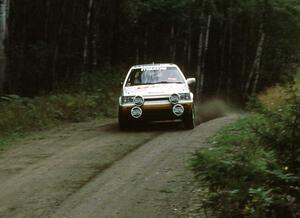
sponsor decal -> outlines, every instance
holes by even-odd
[[[167,67],[152,66],[149,66],[141,68],[141,70],[142,72],[147,71],[156,71],[167,70]]]

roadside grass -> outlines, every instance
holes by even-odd
[[[283,105],[286,100],[287,100],[286,89],[285,87],[279,85],[275,85],[275,86],[269,88],[260,95],[258,97],[259,100],[265,105],[270,108],[275,108],[279,106],[279,105]]]
[[[104,70],[100,72],[96,71],[86,75],[81,83],[69,86],[65,84],[59,84],[55,93],[47,95],[39,96],[32,98],[22,97],[15,95],[0,96],[0,146],[9,143],[16,137],[18,138],[27,133],[48,129],[66,123],[82,122],[107,117],[115,117],[117,113],[117,99],[119,92],[119,85],[122,78],[123,74],[121,69],[111,69],[109,70]],[[104,74],[109,74],[110,78],[105,77]]]
[[[297,71],[297,72],[295,76],[295,81],[298,86],[300,85],[300,67]]]
[[[196,151],[191,160],[191,168],[199,185],[199,197],[202,210],[208,211],[208,217],[279,217],[297,217],[300,213],[300,148],[300,97],[299,80],[296,78],[296,84],[284,87],[278,86],[272,87],[250,103],[249,107],[250,111],[249,115],[219,131],[217,135],[210,139],[207,146]]]
[[[192,169],[196,178],[199,183],[200,191],[198,192],[202,210],[211,211],[209,216],[220,217],[245,217],[249,206],[247,202],[251,202],[253,200],[248,196],[250,188],[255,188],[258,182],[265,175],[266,167],[270,164],[267,160],[274,160],[273,154],[253,146],[249,145],[253,137],[253,133],[249,130],[248,126],[249,118],[244,118],[230,125],[223,129],[214,137],[210,139],[209,143],[213,147],[208,147],[197,151],[193,156],[191,163]]]
[[[108,94],[104,95],[72,94],[59,94],[57,95],[53,95],[33,98],[33,99],[18,97],[20,96],[5,96],[0,98],[0,136],[6,136],[14,133],[18,133],[41,130],[67,122],[80,122],[98,118],[104,116],[114,116],[116,110],[115,97]]]
[[[1,136],[0,139],[0,152],[5,150],[6,147],[15,143],[20,139],[24,138],[27,135],[24,133],[14,133],[9,135],[3,136]]]
[[[282,85],[277,84],[272,87],[270,87],[263,92],[258,95],[258,100],[264,105],[269,108],[275,108],[285,104],[285,103],[289,98],[290,97],[288,93],[287,94],[287,90],[294,89],[296,93],[300,93],[300,67],[294,77],[294,84]]]

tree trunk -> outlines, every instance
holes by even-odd
[[[92,43],[92,65],[93,67],[91,68],[95,69],[98,64],[97,57],[97,34],[95,34],[97,33],[93,34]]]
[[[57,82],[56,73],[56,69],[58,57],[60,49],[60,39],[62,35],[64,27],[63,18],[65,14],[65,9],[66,5],[63,4],[62,6],[61,13],[61,20],[58,31],[56,38],[54,53],[53,57],[52,66],[52,86],[52,90],[54,90]]]
[[[86,68],[88,61],[88,50],[89,42],[90,28],[92,13],[93,6],[94,2],[94,0],[89,0],[88,10],[86,20],[86,29],[84,39],[84,45],[83,58],[83,62],[84,68]]]
[[[189,72],[187,70],[187,57],[186,59],[188,52],[188,41],[186,37],[183,44],[182,52],[184,60],[182,68],[185,73],[186,71],[186,76],[190,75],[189,74]]]
[[[143,48],[144,46],[143,51],[143,59],[144,63],[147,63],[148,59],[148,43],[149,29],[147,26],[144,34],[144,39]]]
[[[75,78],[73,78],[72,71],[72,67],[73,69],[74,65],[72,61],[68,60],[67,65],[66,75],[65,77],[67,81],[69,81],[73,79],[74,82]],[[67,39],[67,44],[66,49],[67,53],[71,53],[72,51],[72,41],[73,39],[72,28],[69,28]],[[77,4],[75,0],[74,2],[73,0],[72,5],[69,6],[71,13],[71,18],[75,17],[76,16],[76,12]]]
[[[206,27],[202,26],[201,31],[199,35],[198,54],[197,73],[196,72],[197,78],[196,96],[196,100],[201,101],[203,97],[203,92],[205,75],[204,71],[205,71],[206,58],[208,47],[210,33],[211,17],[213,16],[209,15],[208,14]],[[205,39],[203,39],[204,33],[205,31]]]
[[[223,24],[224,28],[223,29],[223,34],[220,39],[219,45],[221,49],[220,66],[220,72],[218,80],[217,89],[217,95],[221,95],[221,91],[224,78],[225,64],[225,55],[227,32],[227,24],[225,21]]]
[[[4,42],[7,36],[7,18],[8,4],[8,0],[4,0],[0,1],[0,96],[3,92],[3,87],[5,76],[6,64],[6,60],[5,47]]]
[[[204,86],[205,74],[205,70],[207,58],[208,45],[210,36],[210,31],[211,21],[212,15],[208,15],[207,22],[205,38],[205,43],[203,55],[201,67],[202,71],[200,83],[200,99],[202,99],[203,95]]]
[[[229,30],[229,40],[228,57],[228,61],[227,74],[227,78],[226,93],[227,101],[229,101],[231,96],[231,89],[233,76],[232,69],[232,62],[233,40],[233,19],[231,14],[230,13]]]
[[[265,34],[264,29],[262,24],[261,31],[260,41],[258,46],[257,53],[255,62],[255,71],[254,75],[255,75],[254,81],[251,93],[252,96],[254,96],[256,92],[257,88],[257,86],[260,76],[261,65],[262,59],[263,48],[265,40]]]
[[[196,94],[195,98],[197,102],[201,101],[202,96],[202,85],[203,73],[201,67],[202,67],[203,51],[203,40],[204,32],[205,28],[203,23],[204,17],[204,10],[205,2],[206,1],[202,0],[201,9],[201,13],[200,18],[201,26],[198,41],[198,47],[197,58],[197,62],[196,79],[197,79],[196,84]]]
[[[63,27],[63,25],[64,27],[63,22],[60,23],[60,24],[58,33],[55,47],[54,52],[52,66],[52,85],[51,83],[52,87],[51,86],[52,90],[54,90],[56,85],[57,80],[56,75],[56,69],[57,63],[60,47],[60,40],[59,40],[61,35],[62,35]]]
[[[140,49],[138,48],[136,48],[135,55],[135,63],[138,65],[140,62]]]
[[[207,52],[208,48],[209,39],[210,35],[210,31],[211,21],[212,15],[208,15],[206,30],[206,34],[205,47],[205,53]]]
[[[92,33],[93,37],[92,44],[92,56],[93,54],[92,61],[93,69],[100,65],[99,64],[101,60],[100,59],[101,55],[99,55],[99,44],[101,43],[100,30],[99,26],[98,25],[98,18],[103,11],[102,10],[104,7],[104,0],[99,0],[101,1],[95,1],[94,4],[94,14],[93,18],[91,22],[93,22],[92,27]]]
[[[48,36],[49,21],[50,13],[50,0],[47,0],[46,3],[46,15],[44,29],[44,39],[47,43],[49,37]]]
[[[249,73],[248,79],[245,86],[244,96],[246,97],[249,94],[250,90],[251,83],[254,76],[254,80],[252,88],[251,94],[255,94],[257,85],[259,78],[259,73],[261,62],[263,49],[265,38],[264,26],[265,25],[261,24],[260,29],[260,37],[257,48],[256,53],[253,64],[251,70],[250,75]]]
[[[247,67],[248,47],[247,48],[248,34],[249,34],[248,31],[243,31],[245,32],[244,36],[243,51],[242,57],[241,74],[241,80],[239,81],[245,81],[247,73]],[[240,91],[243,92],[244,88],[244,82],[241,82],[240,86],[238,87],[240,87]]]
[[[259,81],[260,75],[261,66],[263,50],[266,35],[265,32],[265,27],[264,27],[267,15],[269,12],[269,2],[268,0],[264,0],[264,11],[262,15],[262,20],[261,24],[259,28],[259,41],[257,46],[256,53],[250,73],[247,81],[245,86],[244,97],[246,97],[250,93],[253,97],[255,94],[257,89],[257,85]],[[252,88],[250,91],[251,83],[254,77]]]
[[[111,50],[111,58],[110,65],[111,67],[116,64],[118,63],[119,55],[119,50],[118,52],[119,46],[119,32],[120,26],[119,28],[120,22],[120,13],[121,1],[119,0],[114,0],[114,17],[112,31]]]
[[[197,101],[200,101],[201,99],[201,88],[202,72],[201,65],[202,61],[203,45],[203,36],[204,28],[202,27],[200,32],[199,34],[198,47],[197,64],[196,79],[197,77],[196,90],[196,95],[195,97]]]
[[[187,45],[188,43],[187,48],[187,67],[188,71],[191,71],[192,69],[191,65],[192,49],[192,34],[193,36],[192,27],[192,20],[191,15],[192,17],[191,13],[190,16],[188,20],[188,34]]]
[[[173,23],[171,27],[170,36],[170,58],[172,63],[176,62],[175,61],[176,55],[176,43],[175,39],[176,41],[175,32],[175,24]]]

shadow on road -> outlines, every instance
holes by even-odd
[[[183,131],[185,130],[182,123],[180,122],[150,122],[148,123],[137,123],[130,126],[129,126],[127,130],[123,130],[121,131],[119,128],[118,123],[110,124],[106,126],[105,130],[110,132],[158,132],[168,132]]]

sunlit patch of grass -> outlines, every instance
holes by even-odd
[[[274,86],[269,88],[257,96],[261,103],[263,103],[266,107],[271,108],[275,108],[284,105],[286,101],[290,96],[289,97],[288,87],[286,86],[278,85],[278,84]],[[299,93],[300,93],[300,68],[295,76],[295,83],[289,86],[294,89]]]
[[[258,99],[265,105],[270,108],[274,108],[284,104],[287,98],[286,89],[283,87],[279,85],[277,85],[269,88],[258,96]]]

